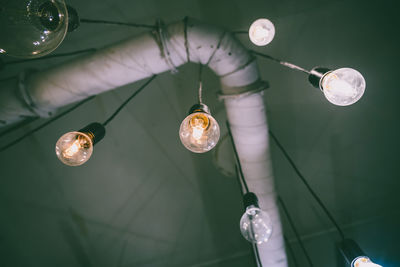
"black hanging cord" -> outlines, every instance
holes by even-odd
[[[202,101],[202,76],[203,66],[200,62],[199,67],[199,83],[198,98],[199,104],[200,104],[204,103]]]
[[[284,234],[284,239],[290,254],[293,260],[295,267],[299,267],[299,265],[293,249],[289,242],[289,241],[285,235]]]
[[[68,56],[72,56],[84,53],[94,52],[98,50],[95,48],[88,48],[90,49],[85,49],[71,52],[55,54],[42,57],[38,58],[29,59],[23,60],[18,60],[6,62],[3,64],[8,65],[10,65],[23,63],[28,62],[42,60],[52,58],[63,57]]]
[[[230,32],[233,34],[248,34],[249,32],[248,31],[240,30],[235,30]]]
[[[252,50],[250,50],[251,53],[255,55],[263,57],[278,63],[286,67],[293,69],[309,74],[311,74],[311,72],[301,67],[285,61],[283,61],[279,59],[273,57],[269,55],[265,54]]]
[[[292,167],[295,172],[307,188],[311,194],[320,206],[331,221],[337,230],[340,235],[341,239],[344,240],[345,236],[341,228],[332,215],[318,196],[309,184],[296,165],[285,149],[271,130],[269,130],[269,133],[272,138],[287,160]]]
[[[137,95],[145,88],[155,79],[157,75],[153,75],[149,80],[147,80],[145,84],[144,84],[137,90],[127,99],[119,106],[116,110],[103,124],[103,126],[106,126],[109,122],[113,120],[118,113]]]
[[[86,23],[101,24],[120,25],[134,27],[143,28],[156,29],[157,27],[153,25],[142,24],[136,23],[130,23],[113,21],[103,20],[87,19],[81,18],[80,21],[82,23]]]
[[[0,133],[0,137],[1,137],[8,134],[13,132],[23,127],[24,127],[32,122],[33,122],[40,118],[38,117],[32,117],[24,120],[20,123],[16,124],[16,125],[9,128],[5,130]]]
[[[245,193],[248,193],[249,191],[248,186],[244,178],[243,171],[240,162],[236,147],[231,130],[229,122],[227,121],[226,123],[228,131],[228,132],[230,136],[231,141],[235,156],[237,163],[237,164],[239,171],[239,176],[241,179],[243,185],[245,189]]]
[[[257,244],[252,244],[252,246],[255,256],[256,262],[258,267],[262,267],[262,265],[259,252]]]
[[[71,112],[83,104],[94,98],[96,96],[92,96],[87,98],[70,108],[61,113],[54,117],[48,120],[44,123],[33,129],[29,131],[20,137],[16,139],[8,144],[0,148],[0,152],[1,152],[18,143],[27,137],[38,131],[48,125],[60,118]]]
[[[312,267],[314,266],[310,257],[306,250],[304,245],[297,230],[293,221],[287,209],[285,204],[282,199],[278,195],[278,202],[281,206],[285,214],[292,229],[298,241],[303,252],[306,257],[310,267]]]

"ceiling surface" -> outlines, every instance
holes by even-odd
[[[29,266],[117,266],[197,266],[224,267],[255,266],[249,245],[240,235],[238,224],[242,213],[240,193],[234,177],[224,176],[215,165],[215,153],[193,154],[180,145],[178,134],[179,126],[191,105],[196,101],[197,65],[187,63],[177,74],[163,73],[141,93],[108,125],[106,137],[95,147],[93,156],[84,166],[68,167],[59,162],[54,153],[55,142],[63,133],[81,128],[93,121],[103,122],[142,82],[135,83],[101,95],[7,150],[0,153],[0,266],[10,267]],[[374,261],[386,267],[400,266],[399,194],[400,180],[399,147],[399,91],[397,77],[399,58],[395,1],[367,1],[283,0],[277,1],[201,0],[122,0],[84,1],[72,0],[67,3],[75,7],[82,18],[151,23],[160,17],[167,23],[182,19],[185,15],[233,30],[246,30],[254,19],[268,17],[276,26],[275,40],[264,48],[253,47],[246,35],[237,36],[246,46],[310,69],[315,66],[355,68],[363,74],[367,83],[366,93],[359,102],[347,108],[331,105],[319,91],[307,83],[307,76],[260,58],[258,62],[262,78],[272,85],[265,93],[270,127],[342,227],[349,238],[353,238]],[[272,142],[272,159],[278,193],[284,200],[315,266],[334,267],[336,260],[335,244],[340,238],[276,146]],[[143,29],[99,24],[82,24],[78,30],[69,34],[55,53],[102,47],[139,33]],[[220,90],[218,78],[209,70],[204,70],[204,100],[209,106],[226,134],[224,104],[216,99],[216,92]],[[45,69],[69,59],[64,57],[7,66],[0,71],[0,78],[12,76],[27,68]],[[281,214],[287,245],[294,250],[294,257],[301,267],[308,265],[285,215]],[[42,119],[0,138],[0,145],[5,144],[46,120]],[[295,266],[292,254],[288,254],[290,265]],[[1,57],[6,62],[14,59]]]

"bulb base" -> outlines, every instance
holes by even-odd
[[[350,239],[345,239],[339,243],[338,246],[341,255],[344,259],[345,262],[347,266],[349,266],[353,267],[352,265],[355,260],[361,256],[364,256],[365,254],[354,240]]]
[[[84,133],[91,137],[93,144],[94,145],[104,138],[106,131],[104,126],[100,123],[94,122],[96,123],[92,123],[81,129],[78,131]]]
[[[75,8],[71,7],[70,5],[66,5],[68,14],[68,26],[67,30],[68,32],[72,32],[76,30],[80,25],[80,19],[78,13]]]
[[[206,113],[210,115],[211,115],[210,110],[208,106],[202,103],[198,103],[200,104],[196,104],[191,107],[188,114],[189,115],[193,113],[200,112]]]
[[[259,208],[258,202],[258,198],[257,197],[254,193],[250,192],[247,192],[243,197],[243,201],[245,208],[249,207],[250,206],[254,206],[258,208]]]
[[[316,88],[323,90],[321,86],[321,81],[323,77],[324,76],[332,70],[327,68],[321,67],[314,67],[310,72],[310,74],[308,78],[309,82]]]

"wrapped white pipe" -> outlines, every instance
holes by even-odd
[[[273,236],[266,245],[259,246],[260,255],[264,267],[287,267],[287,262],[283,242],[280,220],[276,205],[268,142],[268,135],[265,109],[261,94],[252,92],[262,88],[263,84],[260,80],[256,62],[246,49],[229,33],[219,28],[190,20],[169,25],[158,32],[148,32],[113,45],[94,53],[44,71],[37,72],[20,78],[18,83],[14,81],[0,83],[0,122],[7,124],[18,121],[27,116],[47,116],[58,108],[94,95],[173,69],[190,61],[208,65],[221,79],[222,93],[229,96],[225,101],[229,121],[232,127],[232,132],[236,143],[244,174],[250,189],[258,196],[261,208],[268,211],[273,221]]]

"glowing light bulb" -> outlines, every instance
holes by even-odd
[[[63,40],[66,34],[68,26],[68,12],[64,0],[12,0],[10,1],[2,1],[0,8],[0,24],[2,28],[2,33],[0,37],[0,49],[1,53],[16,57],[25,58],[32,58],[44,56],[56,49]]]
[[[60,137],[56,144],[56,154],[60,161],[65,164],[71,166],[78,166],[83,164],[89,160],[93,152],[93,146],[104,137],[105,133],[105,129],[103,125],[99,123],[93,123],[80,130],[67,133]]]
[[[264,46],[271,42],[273,40],[275,33],[275,28],[271,21],[267,19],[258,19],[252,23],[249,29],[249,37],[252,43],[253,43],[258,46]]]
[[[345,106],[353,104],[359,100],[365,92],[366,84],[365,80],[361,74],[357,71],[353,69],[349,68],[341,68],[336,70],[329,72],[323,75],[320,81],[320,87],[323,91],[326,98],[333,104],[341,106]]]
[[[373,263],[368,257],[362,256],[357,258],[353,261],[351,266],[354,267],[381,267],[383,266]]]
[[[56,154],[60,161],[67,165],[72,166],[78,166],[83,164],[88,161],[92,154],[93,150],[93,144],[92,140],[89,135],[81,132],[70,132],[65,134],[57,141],[56,148]]]
[[[194,105],[191,109],[190,113],[182,122],[180,127],[179,134],[182,144],[189,150],[196,153],[203,153],[208,151],[212,149],[218,142],[220,135],[220,131],[219,126],[215,119],[209,114],[207,105],[201,104],[199,105]]]
[[[240,223],[240,227],[241,233],[246,240],[253,243],[260,244],[268,242],[272,234],[272,222],[267,212],[261,210],[258,206],[258,202],[257,198],[254,193],[251,192],[244,195],[244,200],[246,208],[245,212],[241,218]]]

